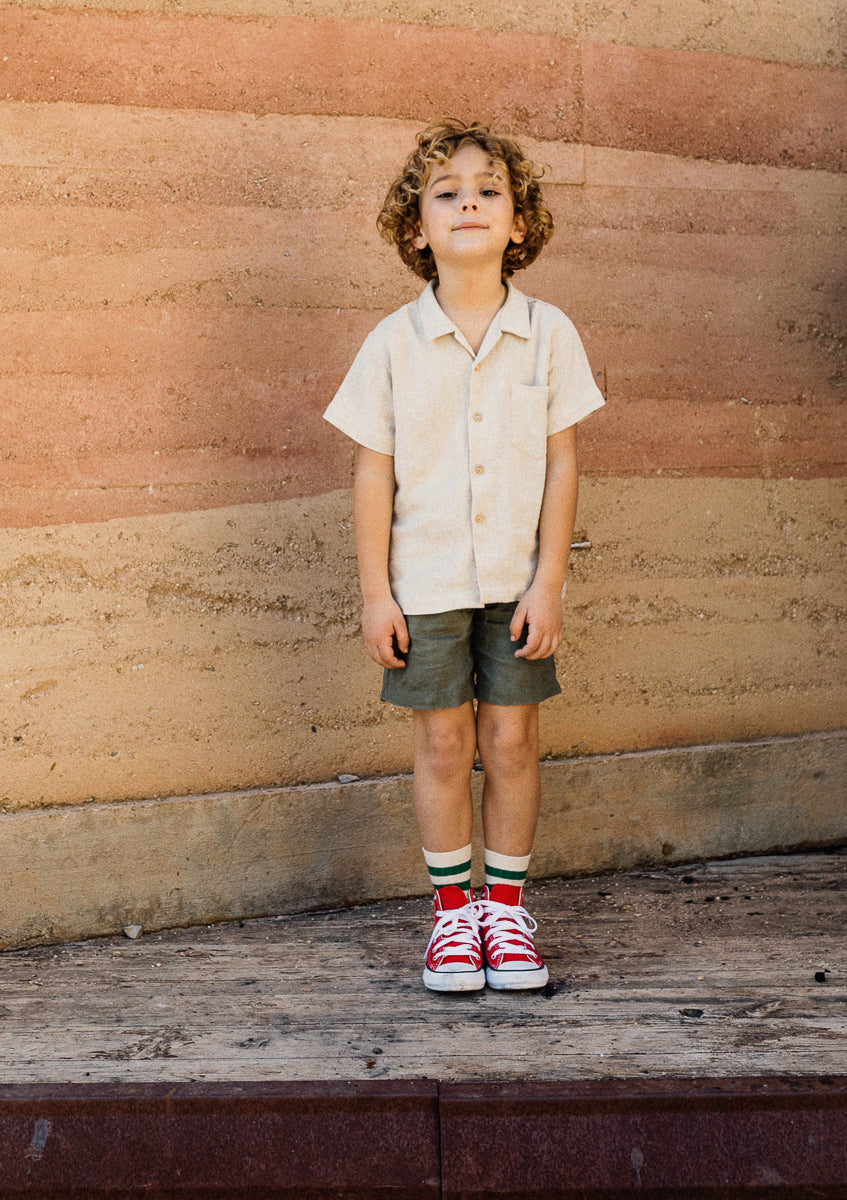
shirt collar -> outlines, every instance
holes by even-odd
[[[506,281],[508,292],[506,300],[491,324],[499,328],[501,332],[507,332],[528,340],[531,334],[528,298],[508,281]],[[424,333],[428,340],[433,341],[443,335],[456,332],[454,324],[440,307],[434,294],[435,284],[431,280],[418,300],[418,308]]]
[[[418,308],[425,336],[429,341],[433,341],[439,337],[455,332],[455,327],[453,323],[440,307],[435,297],[435,281],[430,281],[418,300]]]
[[[531,335],[530,315],[528,298],[507,280],[508,296],[498,314],[501,331],[508,332],[525,339],[529,339]]]

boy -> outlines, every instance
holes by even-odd
[[[578,336],[567,317],[552,306],[527,298],[507,282],[516,269],[531,264],[552,234],[553,221],[541,198],[537,171],[511,139],[492,135],[484,126],[448,120],[427,128],[389,191],[377,225],[412,270],[429,284],[420,297],[381,322],[369,336],[324,416],[355,441],[354,507],[366,650],[384,669],[382,699],[413,709],[415,809],[435,896],[435,920],[422,981],[430,990],[531,989],[546,984],[548,972],[532,941],[536,924],[522,904],[540,802],[538,715],[540,701],[560,692],[552,657],[562,638],[562,598],[577,501],[576,423],[603,404]],[[486,887],[478,898],[471,891],[471,773],[477,753],[485,773],[482,803]]]

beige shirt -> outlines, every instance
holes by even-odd
[[[553,305],[527,297],[510,284],[505,303],[494,318],[476,356],[460,331],[439,307],[431,282],[421,296],[382,321],[366,340],[324,416],[360,445],[393,457],[396,482],[389,560],[391,591],[406,614],[434,613],[520,599],[531,583],[537,562],[539,520],[545,480],[547,437],[573,425],[604,404],[579,338],[570,320]]]

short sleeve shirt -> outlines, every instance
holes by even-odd
[[[362,446],[393,457],[396,484],[389,556],[389,576],[394,597],[406,614],[434,613],[520,599],[531,583],[537,562],[538,530],[545,479],[547,437],[573,425],[604,404],[579,337],[569,318],[554,306],[526,296],[509,284],[507,299],[495,317],[477,354],[438,304],[432,282],[421,296],[382,321],[369,335],[325,414],[326,419]]]

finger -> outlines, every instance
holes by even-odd
[[[406,661],[396,653],[393,635],[387,642],[382,643],[380,647],[381,665],[391,668],[405,667]],[[398,647],[402,652],[402,647],[399,646],[399,637],[398,639]]]
[[[396,640],[400,651],[404,654],[408,652],[410,644],[410,639],[405,619],[401,616],[395,627]]]
[[[528,661],[535,659],[535,655],[528,642],[522,649],[516,652],[515,657],[525,658]]]
[[[554,629],[539,635],[537,644],[533,644],[533,638],[529,636],[528,643],[530,650],[528,657],[534,659],[541,659],[553,656],[563,640],[563,631],[559,629]]]
[[[528,659],[533,659],[537,656],[536,652],[541,640],[541,635],[533,632],[532,628],[530,625],[526,643],[522,648],[515,653],[515,657],[520,657]]]
[[[384,667],[394,666],[398,664],[393,661],[393,650],[390,643],[385,643],[377,639],[370,642],[365,641],[365,648],[368,654],[377,665]]]
[[[550,640],[547,636],[540,640],[538,645],[533,649],[531,653],[527,655],[527,658],[534,661],[543,659],[549,657],[552,653]]]
[[[366,643],[366,649],[368,654],[377,665],[385,667],[386,663],[383,660],[383,656],[382,651],[379,645],[375,643],[370,645]]]
[[[517,641],[520,637],[526,621],[526,609],[521,602],[516,609],[510,624],[510,633],[512,641]]]

